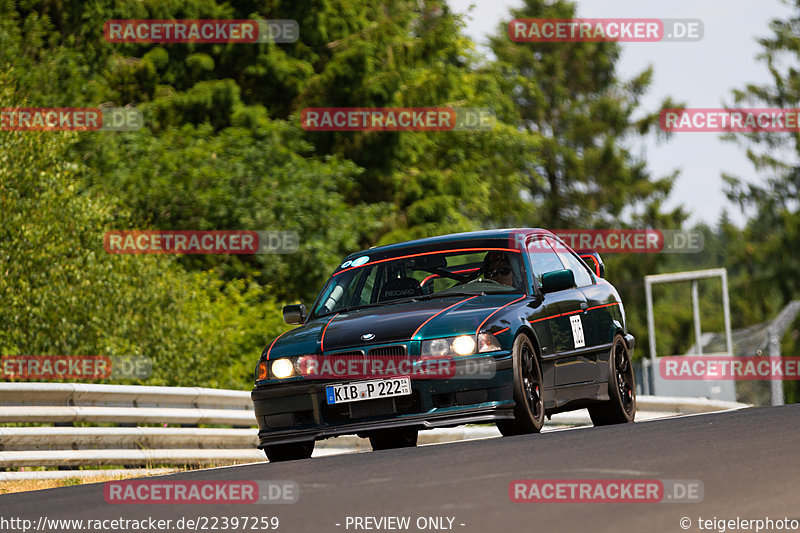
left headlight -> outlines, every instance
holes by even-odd
[[[463,335],[455,337],[433,339],[429,340],[423,341],[421,347],[421,356],[443,357],[446,356],[459,356],[470,355],[476,353],[481,353],[501,350],[501,346],[495,337],[489,333],[483,333],[477,336],[475,335]]]
[[[273,378],[284,379],[295,375],[295,368],[293,362],[288,358],[280,358],[271,362],[270,367],[270,372]]]

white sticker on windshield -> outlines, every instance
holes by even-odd
[[[352,266],[356,267],[359,266],[363,265],[369,261],[369,256],[362,256],[352,261]]]
[[[574,342],[574,347],[577,348],[584,347],[585,345],[584,333],[582,325],[582,321],[580,315],[570,315],[570,320]]]
[[[348,260],[342,264],[340,268],[346,268],[352,264],[352,260]]]

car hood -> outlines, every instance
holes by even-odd
[[[490,294],[471,297],[461,296],[395,304],[363,309],[316,318],[276,339],[268,350],[270,359],[286,356],[326,352],[409,341],[414,334],[414,340],[453,336],[468,333],[475,333],[480,325],[499,308],[520,298],[522,294]],[[375,335],[362,340],[362,335]]]

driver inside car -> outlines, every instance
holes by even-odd
[[[483,270],[484,278],[509,286],[514,286],[513,273],[512,267],[506,252],[492,251],[485,256]]]

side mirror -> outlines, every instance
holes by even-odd
[[[556,292],[572,288],[576,286],[573,272],[568,269],[547,272],[542,275],[542,285],[541,289],[543,293],[547,293]]]
[[[599,253],[593,250],[580,250],[576,252],[581,258],[594,272],[598,277],[603,278],[605,277],[605,267],[603,261],[600,256]]]
[[[286,323],[291,325],[304,324],[306,317],[306,308],[304,304],[299,304],[295,305],[287,305],[283,307],[283,318]]]

